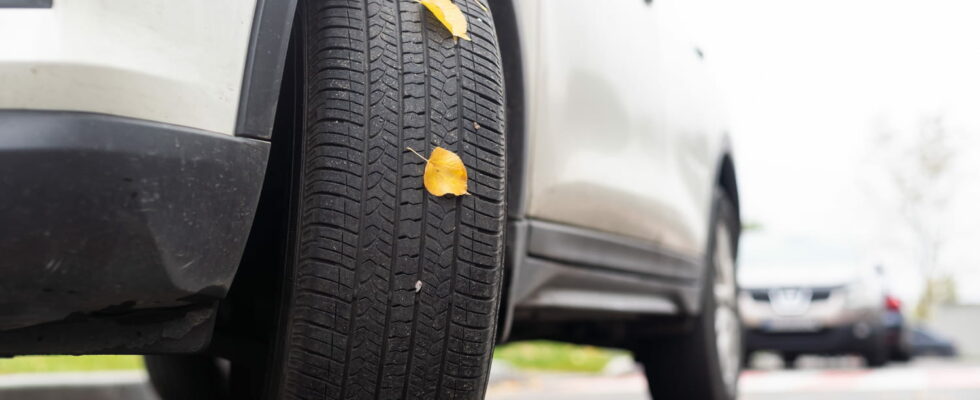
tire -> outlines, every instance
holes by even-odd
[[[702,301],[702,312],[693,318],[691,330],[683,333],[660,336],[640,347],[636,355],[644,367],[651,394],[656,400],[687,399],[735,399],[737,394],[737,381],[742,362],[742,329],[737,309],[734,305],[737,286],[734,280],[734,250],[737,242],[738,222],[731,201],[721,195],[715,199],[715,213],[712,236],[710,241]],[[721,357],[718,343],[716,329],[716,304],[726,304],[729,313],[724,320],[733,324],[729,332],[733,337],[725,357]],[[730,283],[731,293],[726,292],[726,298],[718,299],[714,289],[718,270],[724,270],[726,275],[719,278]],[[722,366],[722,359],[728,360],[726,366]],[[727,381],[724,372],[726,367],[728,372]]]
[[[796,369],[796,364],[800,354],[794,353],[782,353],[781,357],[783,364],[784,369]]]
[[[889,352],[887,342],[884,334],[880,332],[874,334],[869,340],[868,347],[864,352],[862,356],[864,359],[867,366],[871,368],[877,368],[885,366],[889,360]]]
[[[904,363],[911,361],[912,357],[909,341],[907,327],[902,326],[890,332],[889,339],[889,361]]]
[[[484,395],[494,342],[502,276],[505,183],[504,100],[500,55],[491,15],[472,0],[455,0],[467,17],[471,41],[457,40],[420,4],[413,0],[320,0],[299,3],[297,29],[305,92],[302,96],[302,119],[294,186],[293,253],[286,266],[279,334],[275,349],[269,394],[278,399],[479,399]],[[434,197],[424,190],[422,177],[425,162],[406,148],[428,155],[436,145],[458,153],[468,170],[468,196]]]
[[[912,356],[910,352],[905,349],[895,349],[890,355],[890,361],[902,363],[906,363],[912,361]]]

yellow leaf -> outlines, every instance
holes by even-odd
[[[453,152],[440,147],[435,147],[427,161],[423,177],[424,186],[434,196],[443,196],[447,194],[459,195],[463,195],[467,194],[467,173],[464,165],[460,157]],[[426,159],[411,148],[407,148],[421,158]]]
[[[452,35],[467,40],[471,40],[467,34],[468,24],[465,16],[459,8],[450,0],[417,0],[422,4],[449,30]]]

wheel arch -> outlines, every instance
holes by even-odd
[[[235,135],[270,141],[278,106],[279,93],[283,83],[283,78],[292,28],[295,17],[298,0],[256,0],[255,8],[242,82],[235,128]]]
[[[737,223],[735,235],[735,240],[737,244],[741,231],[741,224],[740,201],[735,166],[731,150],[726,145],[726,149],[722,154],[718,167],[717,173],[716,186],[732,203]]]
[[[493,14],[504,71],[507,155],[507,215],[511,220],[525,217],[525,189],[527,166],[526,114],[524,69],[522,53],[521,38],[513,0],[489,0],[489,6]]]
[[[513,300],[510,293],[517,265],[521,263],[524,253],[526,204],[525,191],[527,176],[528,143],[527,138],[524,66],[521,37],[515,7],[514,0],[488,0],[488,5],[492,12],[503,64],[505,101],[506,157],[507,166],[506,177],[506,208],[507,222],[505,242],[505,253],[504,280],[501,287],[496,340],[500,343],[508,340],[513,320]]]

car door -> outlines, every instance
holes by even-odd
[[[601,231],[641,240],[681,254],[698,255],[704,250],[710,199],[712,154],[718,146],[708,137],[703,110],[699,109],[698,62],[695,47],[687,46],[679,36],[665,30],[662,1],[624,0],[598,2],[586,0],[542,0],[517,3],[525,39],[522,52],[526,61],[528,137],[527,215],[531,218]]]

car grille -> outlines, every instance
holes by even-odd
[[[829,298],[834,288],[811,288],[812,295],[810,301],[823,301]],[[770,302],[769,293],[769,289],[754,289],[749,291],[753,300],[761,302]]]

